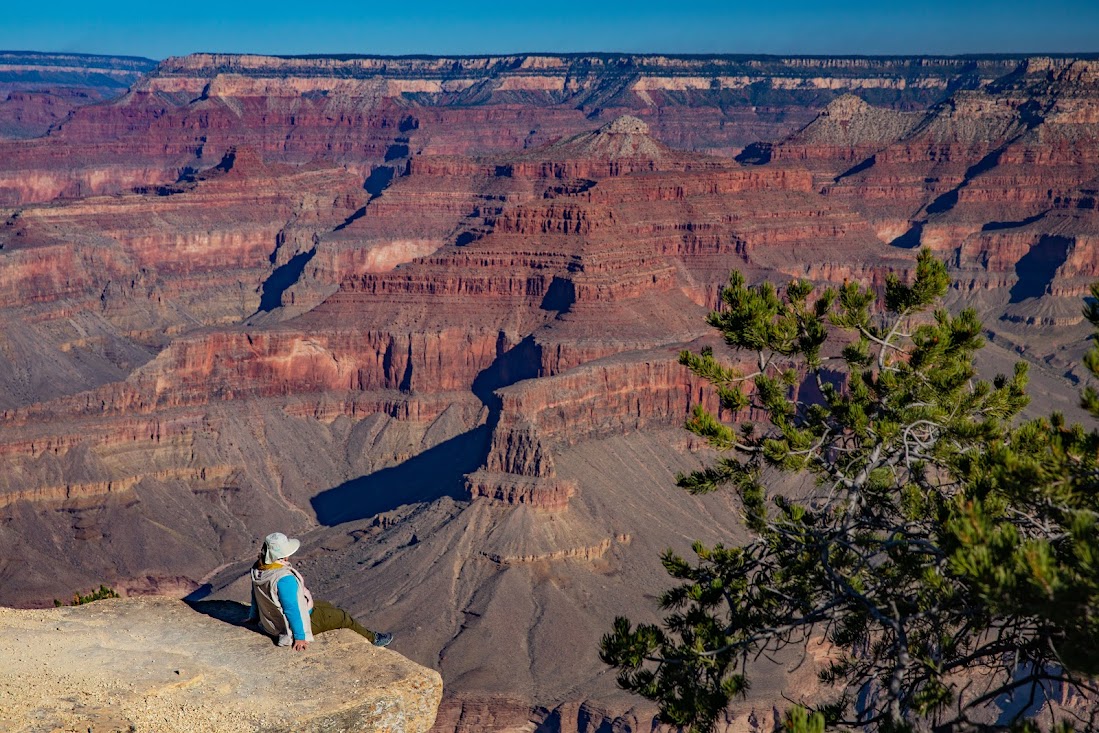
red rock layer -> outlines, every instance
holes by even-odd
[[[304,258],[316,250],[315,236],[340,224],[369,199],[357,177],[341,169],[306,167],[290,169],[270,168],[243,149],[227,157],[223,164],[183,183],[112,197],[92,197],[65,205],[47,204],[23,207],[0,225],[0,307],[11,325],[7,335],[21,345],[0,351],[0,358],[14,365],[10,371],[0,369],[0,407],[37,401],[119,379],[177,336],[210,325],[238,323],[260,310],[279,306],[278,273],[293,257]],[[381,266],[392,267],[395,260],[391,255]]]
[[[1008,310],[1009,320],[1018,321],[1016,305],[1033,298],[1080,298],[1099,271],[1092,241],[1099,232],[1095,209],[1096,180],[1099,176],[1099,89],[1094,61],[1031,59],[1015,74],[982,90],[960,92],[922,115],[876,109],[854,99],[838,99],[817,120],[773,149],[771,166],[811,160],[819,175],[830,174],[821,191],[830,199],[842,199],[862,214],[881,238],[904,247],[929,246],[949,259],[956,269],[955,286],[966,292],[988,291],[983,301]],[[1044,312],[1033,323],[1069,325],[1080,322],[1079,309],[1059,304],[1031,304],[1032,313]]]
[[[564,447],[588,439],[622,434],[654,427],[680,426],[697,403],[716,411],[717,406],[704,384],[678,363],[678,348],[631,353],[627,355],[598,360],[557,375],[523,381],[498,391],[501,406],[484,469],[467,476],[467,489],[473,498],[484,497],[508,505],[528,504],[545,509],[564,510],[577,488],[574,483],[558,479],[552,455]]]
[[[60,54],[0,51],[0,139],[23,139],[44,135],[54,126],[68,118],[76,109],[119,96],[144,73],[156,66],[152,60],[129,57],[98,56],[79,54]]]
[[[744,168],[720,159],[674,151],[655,140],[636,117],[621,120],[523,155],[491,160],[420,158],[383,190],[368,197],[341,168],[272,168],[247,149],[237,149],[219,166],[179,184],[123,196],[25,208],[11,220],[0,278],[8,307],[37,301],[48,320],[90,303],[133,340],[172,340],[160,354],[121,382],[3,414],[8,423],[34,426],[63,415],[129,416],[321,393],[443,394],[472,389],[488,401],[492,388],[528,377],[563,374],[597,358],[690,340],[706,332],[701,317],[734,263],[790,270],[792,251],[811,252],[818,240],[829,242],[825,261],[875,246],[871,231],[858,217],[815,196],[810,174],[786,168]],[[580,428],[582,415],[610,421],[606,430],[625,430],[619,412],[638,427],[679,422],[691,406],[678,368],[667,356],[659,376],[644,372],[591,406],[579,394],[569,397],[579,411],[562,419],[582,436],[603,434],[598,428]],[[307,255],[303,271],[276,302],[294,312],[339,289],[299,319],[175,335],[190,326],[146,308],[167,298],[193,304],[183,315],[208,324],[229,323],[255,310],[276,266]],[[557,428],[538,427],[525,450],[522,436],[512,431],[506,399],[485,470],[522,477],[553,478],[552,459],[542,444],[563,445]],[[612,403],[609,395],[636,392],[636,403]],[[239,283],[236,305],[224,297],[230,283]],[[482,492],[516,497],[512,488]],[[884,272],[880,258],[867,272]]]
[[[469,475],[467,479],[467,489],[472,499],[484,498],[491,502],[511,506],[523,505],[545,510],[562,510],[567,508],[569,500],[576,492],[576,482],[549,477],[537,477],[523,476],[510,473],[481,470]]]
[[[51,127],[65,119],[78,108],[101,101],[104,97],[103,91],[94,88],[76,89],[63,88],[27,90],[16,89],[6,94],[0,89],[0,138],[31,138],[45,134]]]
[[[522,56],[473,59],[282,59],[267,57],[199,54],[165,61],[115,103],[83,107],[34,144],[0,144],[0,206],[121,191],[135,186],[172,182],[182,171],[215,161],[232,147],[251,147],[271,161],[301,163],[319,159],[362,167],[405,158],[411,154],[464,154],[524,150],[589,128],[588,115],[613,116],[631,110],[649,116],[657,136],[675,146],[733,154],[752,139],[779,137],[806,120],[806,110],[847,90],[920,108],[942,97],[955,77],[974,74],[973,65],[953,59],[848,59],[807,63],[805,59],[683,58],[652,56]],[[1010,70],[1019,60],[989,59],[976,62],[976,77],[986,82]],[[917,83],[898,82],[897,73],[920,79]]]

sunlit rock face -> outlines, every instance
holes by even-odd
[[[1042,404],[1073,400],[1069,383],[1083,343],[1079,298],[1099,269],[1095,261],[1098,99],[1093,61],[1009,60],[684,59],[648,56],[521,56],[479,59],[303,59],[200,55],[167,60],[111,102],[81,107],[36,139],[0,142],[0,538],[0,603],[38,606],[106,581],[126,593],[207,594],[246,601],[240,579],[262,536],[275,529],[304,536],[301,562],[314,589],[399,634],[402,654],[442,671],[449,687],[436,729],[468,731],[537,725],[568,732],[651,722],[652,710],[619,693],[593,651],[616,614],[655,619],[650,592],[667,584],[657,559],[663,548],[741,539],[737,508],[729,496],[690,497],[674,488],[674,475],[710,458],[680,427],[693,407],[714,397],[677,362],[681,348],[720,347],[703,320],[734,267],[753,280],[883,283],[890,272],[908,276],[918,245],[934,248],[952,267],[954,305],[977,306],[990,332],[989,369],[1005,372],[1017,351],[1033,358]],[[770,720],[783,695],[816,685],[808,668],[802,677],[762,670],[750,699],[730,713],[731,730]]]
[[[850,203],[883,239],[900,248],[931,247],[955,266],[955,287],[989,306],[1007,322],[1067,326],[1083,322],[1078,303],[1097,274],[1094,242],[1097,224],[1095,198],[1099,159],[1095,152],[1099,134],[1099,84],[1096,80],[1097,61],[1029,59],[1014,73],[986,87],[958,92],[922,114],[876,109],[850,97],[836,100],[812,123],[772,149],[776,161],[811,161],[825,196]],[[1012,331],[1011,339],[1019,343],[1043,336]]]
[[[145,73],[153,69],[157,63],[150,59],[81,54],[0,51],[0,139],[25,139],[41,136],[68,118],[76,109],[120,96]]]
[[[5,702],[0,718],[4,730],[126,730],[168,733],[238,733],[261,730],[282,733],[318,733],[335,730],[365,733],[426,733],[434,723],[443,687],[438,673],[415,664],[395,652],[376,648],[352,631],[341,629],[317,636],[305,654],[275,645],[270,637],[240,625],[247,608],[237,604],[199,604],[191,608],[179,600],[151,599],[103,600],[80,606],[41,610],[0,609],[1,648],[8,663],[0,674],[0,690]]]
[[[399,162],[411,154],[461,154],[524,150],[586,129],[630,111],[646,120],[656,138],[675,147],[733,155],[750,142],[776,139],[809,121],[816,109],[845,92],[857,92],[869,100],[904,109],[922,108],[945,97],[956,84],[987,83],[1011,70],[1013,60],[901,59],[755,59],[743,57],[682,58],[639,55],[498,56],[472,59],[314,58],[291,59],[240,55],[197,54],[166,60],[141,79],[132,81],[141,64],[112,71],[120,82],[133,83],[127,94],[106,104],[91,105],[49,127],[48,141],[0,147],[0,206],[115,192],[136,186],[172,182],[184,169],[209,166],[234,147],[251,147],[269,161],[299,163],[318,160],[359,167]],[[28,116],[35,104],[28,100],[22,106]]]

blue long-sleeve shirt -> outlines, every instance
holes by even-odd
[[[299,583],[293,575],[286,575],[278,580],[277,587],[279,602],[288,621],[294,640],[304,640],[306,637],[298,601],[298,595]]]

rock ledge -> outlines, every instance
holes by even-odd
[[[442,691],[441,676],[391,651],[373,647],[351,631],[340,630],[320,635],[304,654],[277,647],[267,636],[230,623],[243,614],[241,604],[211,603],[191,607],[180,601],[161,598],[133,598],[46,610],[0,609],[0,701],[0,731],[139,731],[209,733],[249,731],[319,733],[362,731],[426,732],[434,722]]]

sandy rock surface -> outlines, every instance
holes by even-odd
[[[442,691],[441,676],[393,652],[373,647],[351,631],[340,630],[320,635],[304,654],[277,647],[267,636],[232,623],[244,615],[241,604],[213,602],[192,608],[180,601],[160,598],[133,598],[46,610],[0,610],[0,731],[107,733],[118,731],[213,733],[252,731],[347,731],[426,732],[434,722]]]

